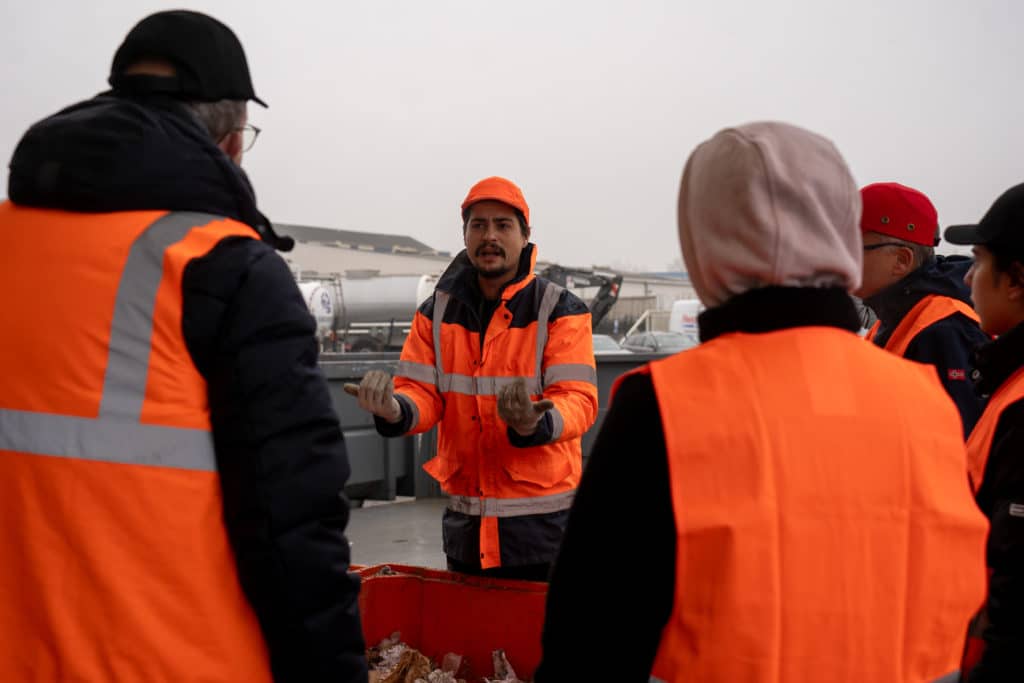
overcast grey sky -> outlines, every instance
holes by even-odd
[[[1024,179],[1024,98],[1019,76],[1024,59],[1024,3],[1017,0],[896,0],[634,1],[423,0],[260,3],[220,0],[184,5],[213,15],[235,29],[246,49],[256,89],[271,109],[250,108],[250,120],[264,132],[245,162],[265,213],[278,222],[408,234],[439,249],[456,250],[462,246],[458,207],[470,184],[487,175],[506,175],[520,184],[529,203],[541,256],[568,264],[663,268],[678,258],[674,209],[679,175],[689,150],[724,126],[760,119],[786,120],[834,139],[861,184],[893,179],[920,188],[934,200],[943,224],[977,220],[1000,191]],[[175,3],[118,0],[11,2],[0,9],[0,78],[5,98],[0,113],[0,149],[7,159],[26,126],[59,108],[103,90],[112,54],[131,25],[152,11],[182,6]]]

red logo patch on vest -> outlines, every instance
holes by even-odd
[[[966,373],[965,369],[947,369],[947,376],[949,380],[966,380]]]

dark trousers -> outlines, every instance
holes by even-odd
[[[489,569],[482,569],[479,563],[465,563],[447,556],[447,567],[451,571],[477,576],[496,578],[548,582],[552,564],[537,564],[506,567],[505,566]]]

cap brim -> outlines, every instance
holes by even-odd
[[[268,105],[261,99],[253,95],[250,99],[265,108],[269,108],[269,105]]]
[[[948,242],[959,245],[969,245],[984,244],[987,240],[982,237],[980,231],[980,226],[976,225],[954,225],[946,228],[943,233],[943,238]]]

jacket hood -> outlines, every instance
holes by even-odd
[[[830,141],[804,129],[778,122],[759,122],[721,131],[693,151],[684,168],[678,203],[679,233],[684,262],[698,296],[708,308],[721,305],[733,297],[756,288],[775,286],[802,287],[840,287],[850,292],[860,285],[863,246],[859,224],[861,207],[859,191],[844,160]]]
[[[293,244],[291,238],[277,236],[267,218],[257,208],[253,190],[246,173],[218,148],[200,122],[183,104],[165,96],[134,97],[105,94],[71,106],[33,125],[18,143],[10,163],[8,194],[11,201],[21,205],[81,212],[106,212],[144,210],[196,211],[224,216],[250,225],[271,245],[286,252]]]

